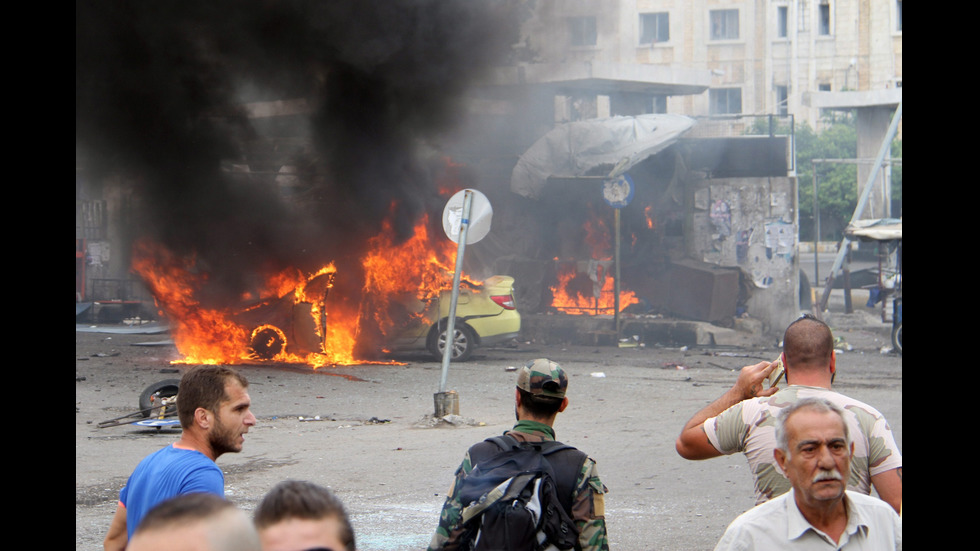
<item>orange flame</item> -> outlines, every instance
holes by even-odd
[[[261,361],[304,364],[316,368],[328,365],[351,365],[376,362],[355,358],[361,328],[374,325],[386,336],[408,322],[392,313],[391,303],[409,298],[422,302],[436,299],[441,291],[450,289],[456,261],[456,244],[442,237],[430,236],[429,219],[426,215],[416,224],[413,237],[401,243],[394,243],[391,221],[383,222],[381,231],[368,241],[365,253],[360,261],[365,273],[361,305],[352,306],[341,300],[327,300],[337,271],[333,262],[309,275],[295,268],[285,269],[266,277],[260,290],[245,294],[239,304],[224,308],[208,308],[198,298],[208,279],[208,274],[198,269],[194,258],[180,258],[161,246],[144,241],[135,246],[133,269],[145,282],[157,305],[168,319],[175,344],[182,358],[173,363],[202,364],[237,364]],[[482,284],[463,275],[461,280],[472,287]],[[422,317],[421,311],[409,314]]]
[[[406,320],[392,319],[388,306],[392,300],[409,297],[424,303],[438,297],[441,291],[451,289],[455,266],[457,250],[454,243],[445,239],[435,239],[430,235],[428,214],[415,227],[413,236],[399,245],[393,244],[390,222],[384,222],[382,232],[370,240],[370,250],[361,261],[366,275],[363,289],[365,297],[370,297],[372,308],[361,314],[371,316],[383,334],[389,334],[393,328],[403,325]],[[480,283],[464,276],[460,280],[479,287]]]
[[[551,305],[556,309],[565,313],[577,315],[614,313],[616,305],[615,279],[606,273],[613,255],[611,244],[612,238],[611,232],[603,219],[593,213],[583,226],[585,233],[585,243],[589,248],[592,260],[586,272],[579,272],[575,262],[561,262],[555,257],[556,263],[559,267],[556,276],[558,280],[557,284],[551,287],[553,299]],[[620,289],[619,298],[620,312],[630,305],[640,302],[633,291]]]
[[[644,214],[647,228],[652,230],[655,226],[654,220],[651,214],[653,207],[648,205],[644,209]]]
[[[599,314],[609,314],[615,312],[615,280],[607,275],[602,264],[596,264],[594,273],[595,279],[590,275],[576,270],[575,264],[565,264],[561,266],[557,275],[558,283],[550,288],[553,296],[552,306],[561,312],[574,315]],[[621,289],[619,295],[619,307],[620,312],[628,306],[640,302],[633,291]]]
[[[228,313],[203,307],[195,296],[207,279],[207,274],[197,272],[194,258],[180,259],[166,249],[142,241],[135,246],[133,268],[142,278],[158,304],[171,320],[171,330],[176,346],[188,363],[214,364],[232,359],[239,360],[249,338],[245,328],[229,320]]]
[[[591,250],[591,258],[598,260],[607,260],[612,258],[612,252],[610,249],[611,233],[603,219],[595,216],[586,221],[585,226],[586,236],[585,241]]]

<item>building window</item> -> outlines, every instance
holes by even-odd
[[[898,32],[902,32],[902,0],[896,0],[896,29]]]
[[[735,9],[727,10],[710,10],[711,40],[726,40],[739,38],[739,11]]]
[[[644,13],[640,14],[639,24],[640,30],[640,44],[651,44],[669,41],[669,14],[665,12],[661,13]]]
[[[571,46],[595,46],[597,43],[597,34],[596,21],[595,17],[572,17],[568,18],[571,41]]]
[[[709,90],[710,110],[710,114],[714,115],[731,114],[738,114],[742,112],[741,88],[729,88],[727,89],[713,89]]]
[[[818,83],[818,91],[824,92],[828,92],[831,91],[831,84],[827,83]]]
[[[652,97],[652,108],[651,113],[659,114],[663,114],[667,113],[667,96],[658,95]]]
[[[819,9],[819,34],[825,36],[831,34],[831,20],[830,5],[827,0],[822,0],[818,7]]]
[[[777,6],[777,36],[780,38],[786,38],[788,35],[788,6]]]
[[[788,105],[788,86],[777,85],[775,88],[776,100],[776,112],[778,115],[785,116],[789,114]]]

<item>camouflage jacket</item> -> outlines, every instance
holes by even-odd
[[[778,413],[785,406],[807,397],[821,397],[835,403],[844,410],[854,448],[851,465],[848,489],[865,494],[871,494],[873,476],[902,466],[902,456],[888,422],[880,412],[871,406],[828,389],[799,385],[790,385],[768,397],[754,398],[740,402],[713,418],[707,419],[702,426],[710,443],[721,453],[727,455],[742,452],[745,456],[755,479],[756,504],[761,503],[787,492],[793,487],[776,463],[773,452],[776,446],[775,426]]]
[[[576,549],[586,551],[609,551],[604,515],[604,497],[608,490],[600,480],[594,459],[586,458],[575,485],[575,492],[571,514],[579,530],[579,540]],[[468,449],[460,466],[456,471],[454,481],[441,511],[439,525],[428,546],[429,551],[458,549],[460,544],[459,539],[462,533],[461,518],[464,504],[459,501],[458,494],[463,481],[473,467]],[[532,421],[519,421],[512,430],[505,433],[520,441],[537,442],[556,439],[554,431],[550,426]]]

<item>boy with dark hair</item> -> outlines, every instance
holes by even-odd
[[[288,480],[278,484],[266,494],[255,511],[253,520],[263,545],[263,551],[290,551],[300,549],[329,549],[335,551],[356,551],[355,537],[346,511],[342,503],[329,489],[307,481]]]

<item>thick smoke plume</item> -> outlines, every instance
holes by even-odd
[[[323,261],[343,262],[351,247],[359,247],[393,211],[397,231],[405,235],[432,202],[445,203],[437,195],[431,166],[420,159],[419,146],[457,121],[462,94],[483,69],[503,63],[509,46],[516,41],[515,0],[443,0],[271,1],[209,0],[205,2],[87,1],[76,2],[76,148],[92,182],[114,175],[134,182],[136,212],[132,238],[149,237],[180,255],[194,255],[227,296],[239,296],[257,270],[288,266],[310,268]],[[269,137],[298,137],[307,145],[289,153],[305,194],[286,203],[277,191],[274,176],[260,176],[281,167],[268,161],[283,151],[258,153],[256,146]],[[248,117],[244,103],[299,98],[307,108],[301,115],[272,122]],[[253,174],[248,178],[227,169],[232,165],[248,166]]]

